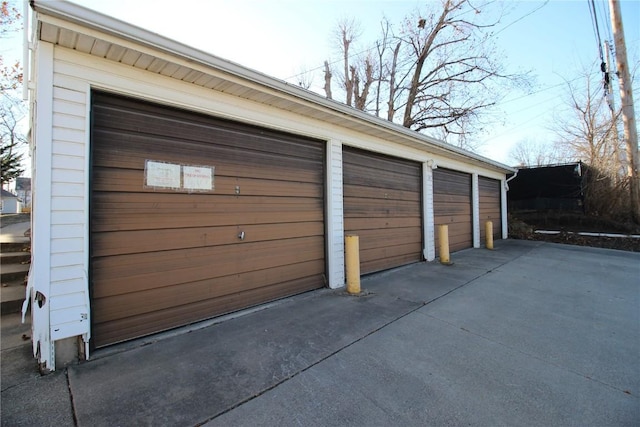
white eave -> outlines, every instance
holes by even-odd
[[[286,82],[266,75],[124,22],[69,2],[32,0],[32,7],[37,12],[38,36],[40,40],[194,84],[213,90],[233,95],[323,121],[359,132],[456,160],[465,161],[472,159],[491,169],[512,174],[516,169],[464,150],[322,96]]]

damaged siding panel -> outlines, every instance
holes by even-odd
[[[51,310],[51,322],[52,330],[54,330],[58,327],[64,327],[70,324],[79,323],[83,314],[86,313],[86,310],[83,304],[70,307],[64,307],[58,310]],[[77,295],[80,297],[82,295]]]
[[[33,341],[33,353],[37,358],[42,370],[55,370],[53,343],[51,342],[49,304],[36,304],[34,299],[36,292],[40,292],[50,302],[50,262],[51,228],[52,214],[50,209],[51,171],[52,106],[53,100],[53,45],[36,41],[34,55],[34,75],[38,83],[34,91],[35,103],[31,105],[34,112],[32,118],[32,135],[35,146],[33,153],[33,186],[35,193],[41,195],[34,198],[34,210],[32,214],[32,246],[39,249],[33,251],[31,268],[28,282],[31,289],[31,306]]]
[[[82,335],[87,333],[88,324],[88,320],[80,321],[58,323],[54,324],[53,317],[54,319],[54,313],[52,310],[51,315],[52,319],[51,326],[51,340],[55,341],[71,337],[78,336]],[[80,309],[77,314],[80,315],[86,310],[84,308],[81,312]],[[64,310],[68,312],[68,309]]]
[[[50,301],[50,325],[53,340],[61,339],[71,337],[88,333],[89,328],[87,299],[85,282],[83,270],[83,266],[71,266],[67,267],[53,269],[52,276],[60,280],[52,281],[51,288],[52,297]]]

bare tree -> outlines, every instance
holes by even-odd
[[[410,83],[402,88],[406,93],[402,125],[418,131],[435,128],[444,129],[445,134],[457,137],[463,142],[476,124],[482,113],[486,113],[497,102],[500,91],[496,90],[498,86],[519,85],[527,82],[523,75],[506,73],[495,46],[490,30],[500,22],[500,15],[494,19],[483,19],[484,15],[491,9],[491,1],[478,3],[467,0],[441,0],[440,9],[433,9],[425,15],[408,17],[401,36],[406,48],[404,53],[414,60],[409,63]]]
[[[1,182],[5,184],[21,174],[24,170],[21,163],[23,155],[18,150],[27,141],[20,129],[19,123],[25,114],[25,108],[24,103],[16,92],[23,80],[23,73],[21,64],[17,61],[7,63],[4,57],[0,54],[0,138]],[[20,29],[20,11],[10,2],[2,0],[0,12],[0,38]]]
[[[583,160],[590,165],[613,175],[617,172],[617,160],[615,155],[621,147],[616,147],[614,135],[616,131],[615,120],[617,116],[612,119],[606,106],[606,101],[599,82],[594,82],[591,77],[592,73],[585,72],[582,81],[582,87],[575,83],[567,82],[566,103],[568,114],[559,116],[556,120],[554,127],[560,143],[577,159]]]
[[[619,118],[619,111],[612,117],[606,104],[601,84],[592,78],[597,72],[586,71],[580,83],[567,82],[566,101],[567,111],[556,118],[555,129],[559,142],[575,160],[581,160],[589,166],[590,174],[588,191],[588,212],[593,214],[626,217],[631,206],[629,196],[628,181],[620,176],[619,160],[615,157],[621,150],[619,139],[615,136],[617,131],[616,122]]]
[[[3,95],[0,105],[0,157],[1,183],[4,184],[11,181],[22,174],[25,170],[22,166],[23,154],[18,151],[21,145],[26,144],[26,140],[18,128],[18,123],[24,114],[20,105],[12,105],[7,98]]]
[[[396,83],[396,75],[398,63],[398,58],[401,46],[401,43],[397,43],[394,49],[389,72],[389,89],[388,104],[387,119],[392,122],[396,113],[395,105],[397,88]]]
[[[23,77],[21,64],[17,61],[6,63],[4,56],[0,55],[0,88],[2,95],[6,95],[10,91],[17,89],[22,82]],[[17,31],[21,28],[20,23],[21,15],[18,9],[9,1],[2,1],[0,4],[0,37],[3,38],[8,35]]]
[[[296,75],[298,79],[298,85],[303,88],[309,90],[313,84],[313,80],[314,74],[304,66],[301,66],[298,73]]]
[[[348,106],[352,106],[353,102],[354,86],[354,81],[355,75],[351,61],[352,52],[351,49],[354,43],[361,34],[360,26],[358,22],[352,19],[344,19],[339,21],[336,29],[335,38],[338,44],[338,48],[342,56],[343,68],[341,79],[341,85],[345,92],[345,102]]]
[[[391,23],[384,17],[381,26],[382,36],[381,40],[376,41],[376,47],[378,71],[376,82],[375,95],[376,96],[374,113],[376,116],[380,116],[380,111],[382,92],[382,83],[386,80],[387,76],[385,68],[385,62],[387,46],[391,28]]]
[[[477,4],[468,0],[440,0],[440,3],[429,3],[430,9],[410,15],[401,23],[399,32],[386,20],[382,21],[380,38],[371,49],[360,55],[353,55],[353,45],[359,32],[354,21],[340,21],[336,33],[344,70],[341,77],[346,103],[403,125],[414,130],[437,133],[450,142],[470,148],[468,135],[481,128],[483,117],[498,100],[501,92],[496,86],[519,86],[529,82],[524,74],[506,74],[490,32],[499,22],[500,14],[494,20],[482,18],[493,10],[495,1],[485,0]],[[386,113],[380,101],[387,98]],[[325,83],[330,75],[325,65]],[[373,59],[369,52],[376,52]]]
[[[530,138],[519,140],[511,149],[509,155],[517,166],[540,166],[563,162],[569,160],[561,155],[552,141],[548,141],[544,142]]]
[[[351,78],[353,86],[354,107],[360,110],[365,110],[367,103],[369,94],[371,87],[374,82],[374,65],[372,57],[366,57],[363,65],[357,68],[352,65],[351,68]],[[362,75],[357,69],[363,70]],[[359,87],[362,83],[362,89]]]

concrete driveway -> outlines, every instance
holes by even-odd
[[[6,389],[3,355],[2,425],[49,425],[111,426],[115,425],[304,426],[472,425],[477,426],[636,426],[640,424],[640,254],[526,241],[499,241],[495,251],[475,249],[453,254],[453,267],[424,262],[365,278],[362,284],[366,294],[357,298],[326,289],[288,299],[206,326],[201,324],[186,333],[149,338],[96,353],[90,361],[44,377],[10,377],[12,384]]]

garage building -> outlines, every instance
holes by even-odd
[[[61,354],[88,358],[93,350],[322,287],[341,288],[345,284],[344,234],[360,235],[362,274],[436,258],[436,225],[449,224],[453,251],[481,246],[481,226],[486,219],[493,220],[496,237],[507,238],[505,177],[513,169],[294,86],[71,3],[35,1],[30,71],[31,129],[33,160],[33,260],[27,288],[32,311],[34,353],[45,372],[69,362]]]

